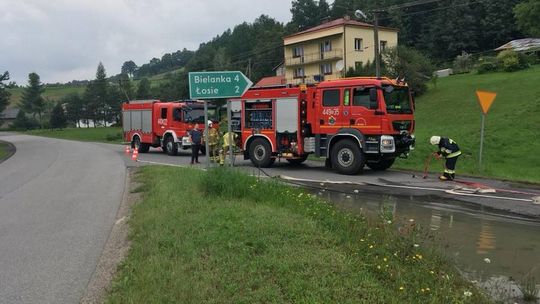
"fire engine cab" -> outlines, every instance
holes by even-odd
[[[384,170],[391,167],[397,157],[406,157],[414,145],[414,103],[408,87],[405,83],[385,78],[357,77],[322,82],[314,86],[250,89],[238,100],[232,102],[232,106],[239,110],[240,137],[245,159],[250,159],[254,165],[261,167],[270,167],[277,158],[283,158],[293,164],[299,164],[306,160],[309,154],[326,159],[326,165],[343,174],[356,174],[361,172],[365,165],[374,170]]]
[[[162,102],[158,100],[136,100],[122,104],[122,117],[124,136],[125,141],[131,142],[132,148],[138,148],[140,153],[144,153],[148,152],[150,147],[161,147],[164,152],[172,156],[177,155],[179,148],[184,149],[192,147],[187,132],[193,128],[196,123],[200,124],[200,128],[204,129],[205,120],[203,102],[179,101],[181,102]],[[216,107],[208,104],[208,117],[215,122]]]

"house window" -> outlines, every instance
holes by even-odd
[[[332,74],[332,65],[328,63],[326,64],[322,64],[320,67],[321,74],[326,75]]]
[[[363,51],[363,39],[361,38],[355,38],[354,43],[355,51]]]
[[[304,71],[304,69],[302,68],[295,68],[294,71],[294,78],[303,78],[305,76]]]
[[[328,107],[335,106],[339,106],[340,100],[339,96],[340,98],[339,90],[327,90],[323,92],[323,106]]]
[[[293,48],[293,58],[295,58],[302,57],[304,53],[303,47],[301,46]]]
[[[325,41],[325,42],[321,44],[322,47],[321,51],[324,52],[328,52],[332,50],[331,41]]]
[[[381,39],[380,44],[380,50],[381,52],[386,50],[387,46],[387,41],[382,41]]]

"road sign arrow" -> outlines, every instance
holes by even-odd
[[[238,71],[217,71],[215,72],[190,72],[188,76],[189,80],[190,98],[193,99],[204,99],[227,98],[233,98],[242,96],[253,84],[244,74]]]

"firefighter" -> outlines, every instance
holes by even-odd
[[[223,141],[222,150],[220,150],[220,165],[224,165],[225,157],[227,154],[227,152],[234,153],[234,150],[236,146],[236,139],[238,135],[234,132],[226,132],[223,136]]]
[[[439,158],[444,157],[446,161],[444,173],[438,178],[443,181],[452,180],[455,178],[455,168],[458,158],[461,154],[459,147],[452,139],[438,136],[432,136],[430,139],[430,144],[438,146],[439,150],[433,153],[435,157]]]
[[[211,160],[217,162],[219,159],[219,140],[220,134],[219,136],[219,131],[217,128],[213,128],[213,122],[209,120],[207,123],[208,123],[209,133],[208,140],[209,150],[209,154],[208,154]]]

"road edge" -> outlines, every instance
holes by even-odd
[[[134,190],[140,185],[133,180],[136,173],[136,168],[127,167],[123,197],[115,218],[115,222],[111,230],[95,269],[88,283],[79,303],[87,304],[92,303],[104,303],[106,297],[112,283],[118,271],[118,267],[125,258],[129,252],[131,245],[129,238],[129,227],[128,222],[131,215],[132,208],[142,197],[142,193],[135,193]]]
[[[11,157],[12,156],[16,153],[16,149],[15,145],[14,145],[10,142],[2,140],[0,140],[1,143],[3,143],[7,144],[8,147],[7,156],[3,158],[0,158],[0,164]]]

